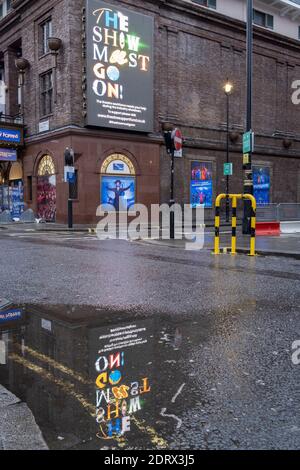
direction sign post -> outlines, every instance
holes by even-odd
[[[250,131],[243,134],[243,154],[248,154],[253,152],[254,150],[254,133],[251,131]]]

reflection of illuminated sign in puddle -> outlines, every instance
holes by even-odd
[[[97,435],[100,438],[111,438],[118,437],[123,435],[131,430],[131,421],[134,415],[139,412],[145,407],[147,396],[151,391],[150,378],[141,372],[140,377],[136,371],[134,377],[130,371],[135,362],[135,358],[141,357],[141,348],[143,349],[148,342],[146,335],[146,327],[137,326],[136,324],[128,324],[130,325],[109,328],[98,330],[98,356],[94,364],[96,375],[96,420],[99,427],[99,431]]]

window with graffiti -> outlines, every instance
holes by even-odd
[[[42,158],[38,168],[37,187],[37,214],[38,218],[44,219],[45,221],[54,222],[56,218],[56,183],[55,168],[53,160],[50,155],[47,155]]]

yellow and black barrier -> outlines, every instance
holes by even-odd
[[[220,252],[220,206],[222,200],[228,198],[232,200],[232,229],[231,250],[231,254],[234,255],[236,254],[237,218],[237,203],[238,199],[243,199],[241,200],[250,199],[252,208],[251,219],[251,228],[250,251],[250,256],[255,256],[256,225],[256,200],[254,196],[250,194],[221,194],[216,198],[215,217],[215,235],[214,254],[219,256]]]

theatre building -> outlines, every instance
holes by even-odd
[[[51,222],[66,222],[68,198],[73,199],[74,223],[93,223],[97,221],[96,210],[100,203],[112,205],[118,210],[125,210],[135,203],[152,204],[169,201],[170,192],[170,159],[166,152],[161,131],[165,122],[181,129],[184,136],[183,156],[175,160],[175,200],[181,204],[204,205],[207,219],[213,216],[213,202],[216,194],[225,190],[224,164],[226,160],[227,122],[227,101],[229,105],[229,127],[230,161],[233,165],[233,174],[230,178],[230,190],[241,193],[243,186],[242,134],[245,128],[246,102],[246,0],[153,0],[137,1],[67,0],[32,1],[22,0],[0,0],[0,210],[9,209],[15,218],[24,208],[32,208],[37,216]],[[254,3],[254,112],[255,152],[253,156],[254,192],[260,204],[300,202],[300,107],[297,81],[300,77],[300,5],[295,1],[279,0],[275,2],[261,0]],[[67,148],[74,151],[75,177],[69,185],[64,178],[64,153]],[[233,86],[228,100],[223,90],[228,79]]]

